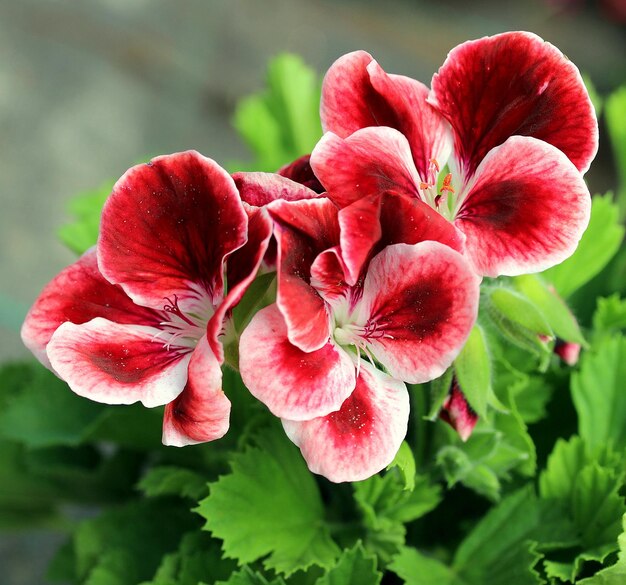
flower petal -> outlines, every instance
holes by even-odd
[[[190,347],[167,347],[155,337],[160,333],[156,328],[134,325],[121,325],[102,318],[96,318],[86,323],[79,325],[67,322],[60,326],[51,338],[47,351],[53,368],[75,393],[95,401],[110,404],[130,404],[140,400],[147,408],[166,404],[178,396],[187,383],[187,368],[191,355]]]
[[[61,324],[67,321],[77,324],[85,323],[96,317],[102,317],[118,323],[156,326],[164,319],[158,312],[135,304],[119,286],[112,285],[101,274],[98,269],[95,248],[91,248],[77,261],[63,270],[45,287],[29,311],[22,327],[21,334],[24,345],[48,368],[50,364],[45,349],[52,335]]]
[[[263,207],[276,200],[296,201],[303,199],[312,199],[318,197],[318,193],[301,183],[291,179],[274,173],[258,172],[239,172],[232,175],[243,201],[257,207]]]
[[[441,243],[428,241],[413,245],[399,244],[388,246],[371,261],[364,285],[361,316],[369,325],[370,334],[364,337],[372,353],[393,377],[412,383],[423,383],[439,376],[451,365],[469,335],[477,314],[480,281],[462,255]]]
[[[223,348],[218,339],[223,327],[224,322],[233,307],[237,305],[254,279],[263,260],[272,232],[272,224],[266,209],[262,208],[246,207],[246,211],[249,217],[248,226],[248,239],[245,245],[234,252],[227,258],[227,275],[228,293],[222,302],[216,309],[207,326],[207,337],[211,348],[219,363],[223,362]]]
[[[418,188],[421,181],[414,164],[407,139],[398,131],[387,127],[363,128],[344,139],[330,132],[325,134],[315,147],[311,155],[311,165],[331,200],[341,208],[345,207],[366,196],[391,192],[419,198],[420,194]]]
[[[394,112],[397,119],[391,126],[401,132],[408,140],[413,157],[414,163],[420,176],[426,180],[432,159],[436,161],[442,169],[451,154],[453,143],[453,137],[450,125],[426,100],[429,94],[428,87],[416,80],[400,75],[386,74],[376,61],[372,61],[368,66],[370,81],[375,90],[379,93]]]
[[[396,115],[386,102],[372,86],[368,69],[368,65],[373,62],[373,57],[364,51],[356,51],[345,55],[336,60],[326,74],[323,80],[320,113],[324,131],[330,131],[344,138],[361,128],[380,125],[393,127],[396,120]]]
[[[429,100],[453,126],[456,136],[456,149],[465,174],[471,176],[487,153],[513,135],[531,136],[548,142],[564,152],[581,172],[586,171],[597,150],[598,134],[596,116],[578,69],[555,47],[533,34],[525,32],[512,32],[466,42],[453,49],[432,81],[432,91]]]
[[[310,284],[310,270],[313,262],[319,253],[333,247],[339,243],[339,230],[336,207],[326,198],[290,202],[277,200],[267,208],[274,221],[274,234],[278,243],[278,275],[277,304],[286,321],[290,342],[304,351],[312,351],[322,348],[327,342],[330,335],[330,326],[329,317],[325,302]]]
[[[591,197],[582,176],[564,154],[549,144],[533,138],[516,136],[509,139],[502,145],[490,151],[477,170],[474,178],[467,187],[468,193],[462,203],[454,223],[466,236],[466,250],[478,273],[489,276],[507,275],[511,276],[544,270],[564,260],[573,253],[589,221],[591,204]]]
[[[216,440],[225,435],[228,429],[231,404],[222,390],[222,374],[219,362],[209,346],[207,339],[203,337],[192,354],[188,369],[189,375],[187,383],[182,393],[165,407],[163,423],[163,445],[182,446]]]
[[[324,189],[318,179],[315,175],[310,165],[310,155],[305,155],[280,168],[277,172],[280,175],[305,186],[319,194],[323,193]]]
[[[311,284],[322,297],[330,304],[346,297],[349,292],[345,277],[345,270],[339,246],[327,250],[318,255],[311,267]]]
[[[285,321],[276,305],[270,305],[257,313],[243,333],[240,340],[240,370],[243,381],[253,395],[261,401],[277,416],[294,420],[305,420],[324,415],[338,409],[355,387],[355,366],[347,353],[330,343],[315,351],[308,353],[302,351],[289,342]]]
[[[247,218],[232,177],[213,161],[193,151],[154,158],[150,163],[131,168],[116,184],[103,210],[100,236],[98,244],[99,264],[103,275],[112,283],[120,284],[135,302],[155,308],[162,308],[165,298],[176,295],[183,312],[193,311],[199,297],[206,297],[215,304],[223,294],[223,258],[246,242]]]
[[[283,420],[283,425],[288,436],[299,447],[311,471],[322,475],[334,482],[357,481],[364,480],[385,468],[394,458],[406,434],[409,414],[409,399],[405,384],[381,372],[365,361],[361,366],[355,390],[345,401],[339,410],[326,416],[302,422]]]

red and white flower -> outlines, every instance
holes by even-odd
[[[100,402],[123,405],[139,401],[149,407],[164,405],[163,443],[181,446],[220,438],[228,430],[230,403],[221,389],[222,348],[219,338],[232,307],[240,300],[263,258],[271,233],[271,224],[265,210],[243,205],[233,179],[213,161],[193,151],[160,157],[129,170],[116,184],[104,207],[97,250],[90,250],[47,285],[31,309],[22,328],[23,341],[44,364],[52,369],[78,394]],[[224,278],[226,259],[228,263],[226,293]]]
[[[470,41],[453,49],[432,82],[432,89],[408,77],[387,74],[370,55],[360,50],[340,58],[329,70],[323,84],[321,115],[326,134],[311,155],[310,165],[336,205],[348,209],[360,198],[391,191],[421,200],[450,220],[466,237],[466,254],[480,275],[514,275],[543,270],[565,259],[573,252],[587,224],[590,212],[590,195],[582,178],[597,150],[598,132],[594,110],[577,68],[555,47],[530,33],[516,32]]]
[[[474,323],[478,302],[479,279],[459,252],[455,229],[425,205],[388,194],[381,199],[379,221],[361,226],[365,230],[378,225],[379,237],[368,255],[361,254],[358,233],[344,232],[338,208],[326,197],[293,202],[277,201],[268,206],[278,244],[278,302],[258,312],[240,338],[240,371],[247,388],[282,420],[287,433],[300,448],[311,470],[335,481],[355,481],[371,476],[391,462],[406,432],[409,410],[408,394],[404,382],[421,383],[441,375],[457,355]],[[346,257],[351,259],[359,274],[352,285],[347,282]]]

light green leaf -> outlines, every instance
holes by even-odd
[[[196,502],[208,494],[207,478],[198,473],[187,468],[163,466],[153,468],[148,471],[136,486],[148,497],[154,497],[170,495],[188,498]]]
[[[491,385],[491,366],[484,335],[481,328],[476,324],[472,330],[463,348],[454,363],[454,368],[459,385],[465,397],[475,412],[481,417],[485,417],[487,413],[487,405],[489,396],[492,392]]]
[[[205,529],[224,541],[223,549],[227,557],[236,558],[242,563],[249,563],[266,556],[264,566],[287,575],[316,563],[323,567],[330,567],[339,553],[338,547],[331,539],[323,518],[324,510],[317,486],[296,447],[278,430],[267,430],[256,439],[257,446],[235,454],[231,461],[232,472],[210,485],[210,495],[200,502],[197,512],[206,519]]]
[[[542,313],[537,308],[528,298],[510,289],[499,287],[491,290],[489,295],[489,299],[492,305],[503,317],[512,322],[535,334],[548,336],[552,335],[552,330]]]
[[[618,294],[614,294],[609,297],[597,299],[597,307],[593,317],[593,337],[594,343],[597,343],[605,338],[621,331],[626,330],[626,299],[621,299]]]
[[[383,575],[377,569],[377,565],[376,558],[367,554],[360,542],[358,542],[351,550],[345,550],[335,566],[331,569],[326,574],[316,581],[316,585],[379,585]]]
[[[79,195],[71,199],[68,206],[68,211],[75,219],[62,227],[57,231],[61,241],[77,254],[81,254],[96,244],[97,240],[102,208],[114,185],[114,181],[108,181],[98,188]]]
[[[619,179],[619,187],[617,199],[619,208],[619,215],[621,220],[626,219],[626,125],[623,120],[626,120],[626,84],[607,97],[605,104],[605,117],[608,131],[613,149],[614,156]]]
[[[579,431],[582,438],[592,447],[605,445],[610,442],[618,449],[626,447],[626,392],[624,392],[624,380],[626,380],[626,338],[620,335],[605,340],[583,355],[579,372],[574,373],[571,380],[572,397],[579,417]]]
[[[608,263],[618,250],[623,239],[624,229],[619,223],[618,214],[618,207],[613,203],[611,193],[602,196],[598,195],[593,197],[590,223],[573,255],[562,263],[542,273],[546,280],[552,283],[560,295],[564,298],[568,297],[599,273]]]
[[[412,492],[415,486],[416,466],[414,457],[410,447],[406,441],[403,441],[398,452],[393,460],[386,469],[389,470],[394,467],[397,467],[400,471],[404,480],[404,489]]]
[[[389,567],[389,569],[402,578],[406,585],[469,585],[469,583],[463,580],[461,576],[455,574],[453,570],[436,559],[429,557],[410,547],[403,547],[400,552],[393,560]]]
[[[234,126],[256,155],[254,170],[271,172],[305,154],[310,153],[322,134],[319,114],[320,84],[315,73],[304,64],[300,58],[294,55],[284,54],[271,61],[268,68],[267,91],[243,99],[238,105],[234,117]]]
[[[270,582],[260,574],[252,570],[246,566],[236,573],[233,573],[227,581],[219,581],[214,584],[217,585],[285,585],[284,579],[278,577]]]
[[[540,276],[533,274],[529,274],[515,277],[512,279],[514,287],[523,294],[539,308],[554,333],[560,338],[566,341],[587,345],[581,332],[577,321],[563,300],[547,286]]]
[[[430,382],[430,408],[429,413],[425,416],[425,420],[433,421],[437,420],[446,398],[450,392],[452,380],[454,373],[454,368],[450,366],[443,375],[435,379]],[[420,392],[424,389],[420,387]]]

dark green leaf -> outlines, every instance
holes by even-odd
[[[316,585],[379,585],[383,575],[377,570],[377,565],[376,558],[367,554],[359,541],[352,549],[344,551],[335,566],[316,582]]]
[[[170,495],[188,498],[196,502],[208,494],[207,479],[200,474],[188,469],[177,467],[162,466],[150,469],[137,485],[138,489],[142,490],[147,497],[153,497]]]

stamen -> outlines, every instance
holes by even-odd
[[[197,325],[187,317],[184,314],[181,310],[178,305],[178,301],[176,293],[173,295],[174,300],[172,301],[169,297],[165,297],[165,299],[169,304],[164,305],[163,310],[177,316],[185,322],[191,326],[195,327]]]
[[[444,178],[442,186],[440,190],[440,193],[444,191],[450,192],[451,193],[455,193],[455,191],[451,186],[452,177],[452,173],[448,173]]]

